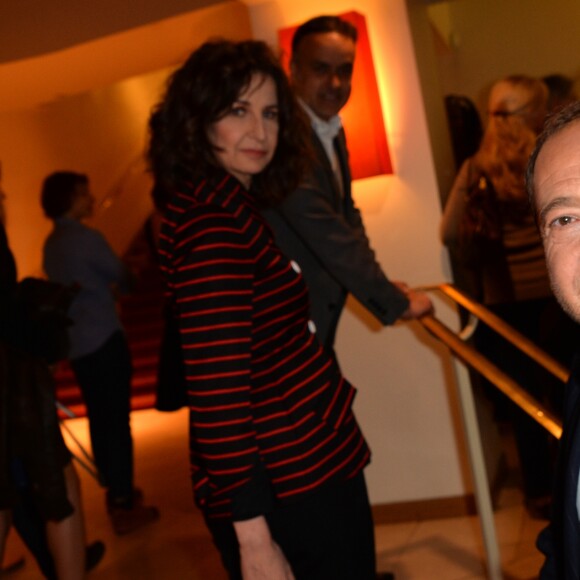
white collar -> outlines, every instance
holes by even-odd
[[[322,119],[316,115],[308,105],[301,99],[298,99],[301,105],[309,116],[313,128],[318,137],[324,142],[331,142],[338,134],[342,128],[342,124],[340,116],[336,115],[332,117],[327,121]]]

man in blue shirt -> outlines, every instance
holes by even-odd
[[[128,291],[129,280],[126,269],[100,232],[84,225],[83,221],[92,215],[94,199],[90,192],[86,175],[70,172],[57,172],[47,177],[43,184],[41,200],[44,213],[54,221],[54,228],[44,245],[44,269],[50,279],[63,284],[76,284],[81,288],[69,311],[73,323],[70,328],[70,361],[87,407],[92,448],[96,463],[107,490],[107,505],[114,529],[119,534],[127,533],[158,518],[158,509],[142,505],[142,494],[133,486],[133,446],[130,427],[130,396],[132,369],[131,358],[127,341],[117,314],[114,291]]]

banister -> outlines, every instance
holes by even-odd
[[[454,355],[454,365],[464,430],[475,490],[475,497],[479,515],[486,556],[488,579],[493,580],[501,580],[503,576],[495,526],[494,516],[473,395],[467,371],[466,365],[476,370],[556,438],[560,438],[562,433],[561,422],[515,381],[464,340],[470,335],[463,329],[456,333],[433,315],[422,317],[419,321],[426,330],[448,347]],[[421,290],[441,292],[468,311],[475,317],[487,325],[563,382],[567,380],[569,374],[566,368],[528,339],[486,308],[449,283],[421,288]],[[457,360],[462,361],[464,365],[457,364]]]
[[[539,423],[555,437],[560,439],[562,431],[561,422],[515,381],[502,371],[474,348],[464,342],[455,333],[439,320],[432,316],[427,316],[420,320],[421,324],[433,335],[449,348],[453,353],[465,363],[477,371],[493,384],[530,416]],[[513,343],[519,347],[518,342]]]
[[[451,284],[441,284],[434,286],[426,287],[425,290],[439,290],[473,314],[480,320],[508,340],[535,361],[563,382],[567,382],[569,373],[565,366],[549,355],[534,343],[507,323],[485,307]]]

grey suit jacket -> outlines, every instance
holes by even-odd
[[[312,137],[317,159],[317,163],[312,175],[277,208],[265,211],[264,215],[273,230],[276,242],[285,254],[297,263],[301,269],[309,289],[312,319],[316,325],[318,338],[327,348],[332,349],[339,318],[349,292],[353,294],[362,304],[384,324],[391,324],[408,308],[408,301],[404,294],[386,278],[370,246],[359,211],[352,200],[351,191],[351,180],[344,132],[340,133],[336,140],[337,150],[341,166],[344,190],[342,194],[322,144],[313,131]]]

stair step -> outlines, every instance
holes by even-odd
[[[133,374],[136,375],[146,373],[156,373],[159,359],[157,352],[149,354],[145,353],[140,353],[138,356],[132,355]],[[75,378],[74,373],[71,367],[67,366],[60,369],[54,375],[56,381],[58,385],[63,385],[71,382],[75,382]]]
[[[125,333],[129,342],[143,338],[150,338],[154,336],[161,336],[163,329],[163,322],[161,319],[157,320],[148,320],[145,318],[140,321],[125,327]]]
[[[131,407],[132,411],[153,408],[155,404],[155,393],[143,393],[131,397]],[[85,405],[81,402],[77,402],[69,405],[63,403],[69,411],[77,417],[84,417],[87,415]],[[68,414],[60,409],[58,411],[59,419],[64,420],[70,418]]]
[[[131,391],[140,390],[146,388],[155,388],[155,386],[157,379],[156,373],[149,371],[148,372],[138,373],[134,373],[131,382]],[[63,381],[58,383],[57,394],[58,399],[72,392],[76,392],[80,393],[80,390],[73,376],[70,380]]]

